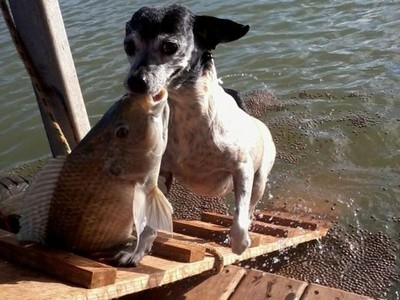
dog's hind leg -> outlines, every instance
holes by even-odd
[[[248,232],[250,221],[249,215],[250,199],[251,198],[253,181],[254,173],[253,166],[251,162],[242,163],[240,167],[233,175],[235,202],[236,209],[234,216],[230,234],[232,252],[239,255],[243,253],[250,245],[251,241]]]

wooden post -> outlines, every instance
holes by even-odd
[[[52,124],[56,120],[71,149],[83,138],[90,129],[90,125],[82,95],[67,37],[58,1],[54,0],[9,0],[10,7],[17,30],[25,49],[36,72],[39,76],[43,91],[46,96],[44,101],[46,105],[43,105],[43,99],[39,99],[37,86],[35,90],[41,114],[53,156],[66,154],[66,147],[60,141],[59,134]],[[52,114],[47,113],[50,107]]]

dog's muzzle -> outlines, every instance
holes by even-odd
[[[133,93],[138,93],[142,94],[150,92],[149,91],[149,78],[143,73],[139,73],[135,74],[132,74],[127,78],[126,85],[127,90]]]

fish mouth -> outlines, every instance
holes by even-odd
[[[161,89],[157,92],[153,94],[152,95],[153,101],[158,102],[164,100],[166,100],[168,96],[168,93],[166,89],[164,88],[159,88]]]

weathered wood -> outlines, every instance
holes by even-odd
[[[259,221],[252,221],[251,225],[249,230],[257,233],[279,237],[290,237],[295,236],[301,234],[303,229],[299,228],[293,228],[285,226],[277,225]],[[232,226],[233,216],[218,214],[218,213],[204,212],[201,217],[202,221],[220,225],[223,226]]]
[[[41,87],[34,83],[34,87],[37,94],[39,106],[52,152],[54,156],[65,154],[65,145],[60,143],[57,130],[52,125],[54,121],[48,113],[49,107],[54,113],[54,117],[72,149],[86,134],[90,128],[89,120],[87,115],[80,88],[59,5],[58,0],[9,0],[10,6],[15,24],[22,42],[36,73],[40,77]],[[40,96],[45,94],[45,100]],[[28,70],[31,75],[33,70]]]
[[[307,220],[304,218],[297,218],[292,214],[287,213],[283,212],[272,212],[263,211],[254,215],[256,220],[268,223],[296,228],[300,227],[307,230],[317,230],[321,226],[321,222],[314,220]]]
[[[183,243],[177,239],[161,237],[159,235],[153,243],[152,251],[152,255],[158,256],[180,262],[184,262],[189,263],[199,261],[204,259],[205,255],[205,247],[197,244],[191,243]]]
[[[307,286],[307,283],[302,281],[286,278],[282,276],[271,274],[256,270],[249,270],[246,274],[245,278],[240,282],[230,300],[240,300],[244,299],[259,300],[269,299],[271,300],[294,299],[299,299]]]
[[[231,295],[234,291],[237,285],[246,273],[245,269],[237,267],[231,266],[227,266],[218,274],[212,276],[207,280],[201,283],[183,295],[183,298],[187,300],[211,299],[220,300],[227,300]],[[243,299],[248,299],[246,298],[240,298]]]
[[[180,233],[194,236],[210,240],[223,245],[228,245],[228,237],[230,230],[230,228],[210,223],[200,221],[175,220],[173,223],[174,231]],[[254,233],[250,233],[251,245],[250,247],[255,247],[260,245],[262,238],[259,234]]]
[[[329,299],[340,300],[374,300],[369,297],[348,292],[332,288],[331,288],[316,284],[309,284],[301,298],[298,299],[303,300],[325,300]]]
[[[54,275],[64,280],[66,280],[84,287],[91,288],[107,285],[115,283],[116,276],[117,272],[115,268],[66,252],[50,249],[33,243],[27,244],[23,244],[18,241],[14,234],[0,230],[0,252],[1,256],[16,262],[39,270],[46,273]]]

